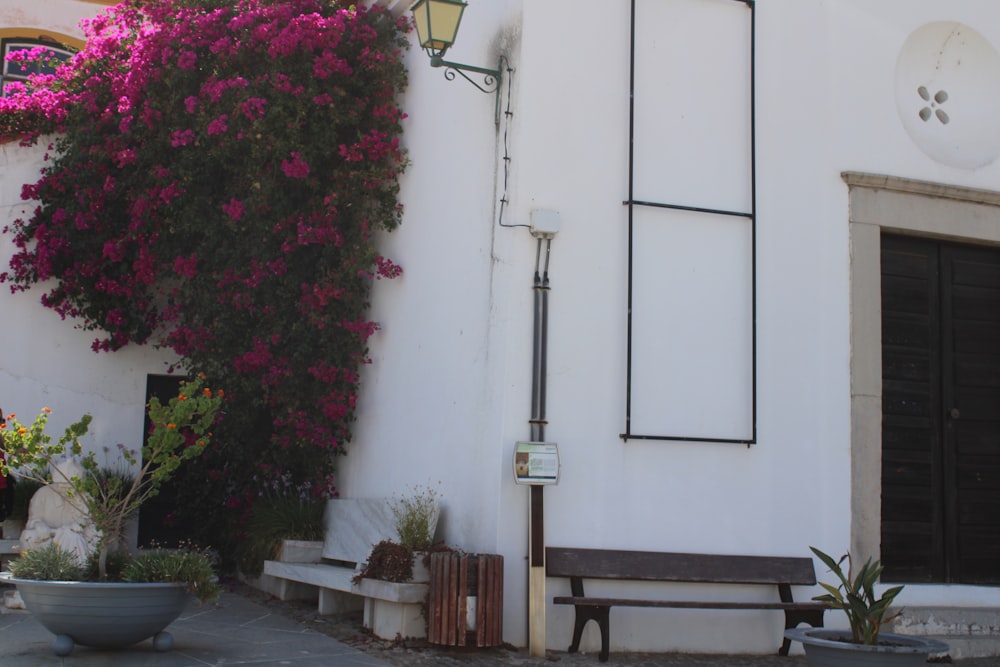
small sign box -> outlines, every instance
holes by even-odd
[[[532,442],[518,442],[515,447],[514,458],[514,475],[516,483],[530,485],[557,484],[560,464],[559,460],[558,445],[554,443]]]

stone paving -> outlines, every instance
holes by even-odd
[[[632,653],[612,652],[607,663],[600,663],[595,653],[570,654],[563,651],[548,651],[545,657],[531,657],[526,650],[508,646],[485,649],[467,649],[435,646],[423,641],[389,641],[376,638],[363,628],[360,615],[321,616],[317,613],[314,602],[276,600],[257,590],[236,584],[233,592],[248,597],[265,608],[295,620],[305,626],[332,637],[385,663],[397,667],[509,667],[528,666],[597,667],[603,664],[614,667],[808,667],[806,657],[799,655],[781,657],[774,655],[699,655],[672,653]],[[963,667],[1000,667],[1000,658],[954,661]]]
[[[279,601],[257,590],[233,583],[217,604],[200,607],[194,604],[167,629],[176,637],[173,651],[155,653],[148,641],[121,650],[109,651],[78,647],[65,659],[54,655],[51,649],[52,636],[27,611],[10,611],[0,614],[0,667],[232,667],[239,665],[258,667],[472,667],[597,667],[601,665],[595,653],[568,654],[563,651],[551,651],[544,657],[530,657],[525,650],[506,646],[487,649],[461,649],[435,646],[419,641],[393,642],[375,638],[361,626],[361,615],[319,616],[314,603]],[[638,667],[806,667],[808,663],[802,655],[783,658],[773,655],[756,656],[612,653],[607,666]],[[1000,658],[955,661],[963,667],[1000,667]]]

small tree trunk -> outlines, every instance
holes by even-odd
[[[100,545],[98,560],[98,575],[100,581],[107,581],[107,567],[108,545],[107,540],[102,537]]]

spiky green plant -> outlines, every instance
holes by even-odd
[[[82,578],[84,570],[75,554],[62,548],[55,542],[50,542],[44,546],[22,552],[18,558],[11,561],[9,566],[11,574],[17,578],[50,581],[74,581]]]
[[[203,550],[187,545],[177,549],[168,549],[158,548],[141,552],[134,557],[123,570],[121,577],[124,582],[142,583],[147,582],[177,582],[185,584],[189,592],[203,602],[216,598],[221,590],[214,571],[210,555]]]
[[[887,588],[880,597],[876,597],[875,586],[884,569],[880,562],[869,558],[855,575],[850,554],[844,554],[838,561],[815,547],[809,547],[813,552],[837,577],[840,583],[836,586],[821,582],[819,583],[828,593],[813,598],[813,600],[826,603],[845,612],[848,618],[854,643],[872,645],[877,644],[882,626],[900,615],[899,611],[887,616],[891,604],[904,587],[900,585]],[[846,575],[842,568],[844,561],[849,565]]]

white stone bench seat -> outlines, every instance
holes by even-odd
[[[264,574],[317,587],[319,591],[319,613],[327,615],[360,609],[363,599],[369,598],[394,603],[419,604],[424,601],[429,587],[425,583],[397,583],[365,579],[354,585],[352,580],[356,573],[354,569],[340,565],[324,563],[287,563],[276,561],[265,561]]]
[[[352,583],[359,565],[366,561],[373,546],[384,540],[398,541],[391,501],[387,499],[330,499],[327,504],[325,519],[325,538],[320,562],[265,561],[263,574],[277,580],[315,587],[319,591],[318,612],[327,615],[364,609],[365,625],[378,636],[393,639],[397,636],[425,636],[424,620],[418,612],[428,593],[427,583],[397,583],[368,579]]]
[[[353,585],[351,581],[355,574],[353,568],[323,563],[289,563],[277,561],[265,561],[264,573],[273,576],[319,587],[346,592],[353,592]]]

